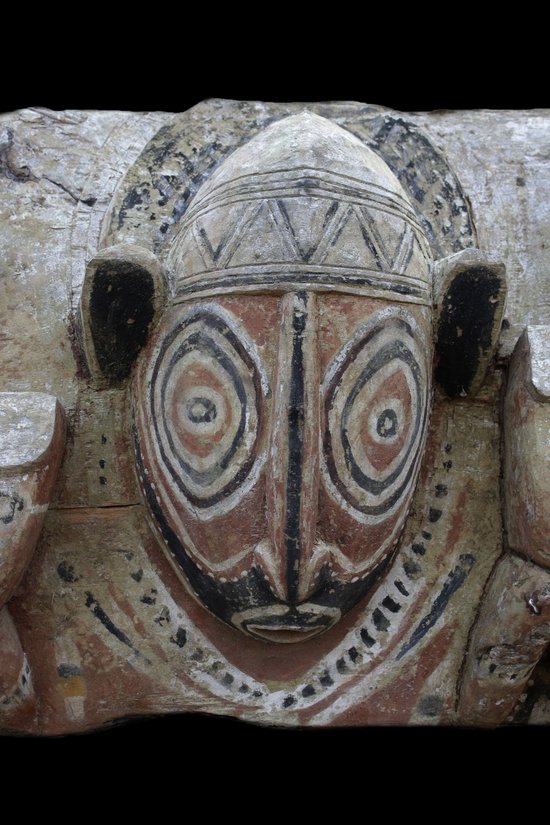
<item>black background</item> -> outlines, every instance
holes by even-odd
[[[388,31],[382,24],[356,25],[351,21],[326,25],[321,34],[292,29],[292,20],[269,20],[269,25],[224,37],[224,22],[218,22],[215,38],[211,26],[202,21],[200,30],[174,26],[161,19],[163,33],[155,32],[154,23],[133,34],[99,26],[92,32],[74,32],[68,50],[60,34],[39,39],[34,47],[27,44],[0,74],[0,113],[29,106],[84,109],[109,109],[139,111],[184,111],[204,99],[214,97],[248,100],[294,101],[351,100],[387,106],[402,111],[485,108],[502,110],[550,107],[550,88],[548,82],[546,28],[533,26],[527,33],[520,22],[512,21],[508,33],[501,26],[497,32],[476,30],[479,21],[461,19],[454,28],[452,19],[438,30],[432,19],[430,32],[422,25],[409,29],[410,19],[400,20],[401,25]]]

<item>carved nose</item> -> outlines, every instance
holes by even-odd
[[[319,442],[320,422],[317,302],[314,293],[300,292],[285,295],[281,302],[280,329],[273,404],[273,409],[267,482],[267,501],[270,565],[280,585],[281,594],[291,605],[302,601],[312,592],[307,572],[311,566],[317,524],[319,473]]]

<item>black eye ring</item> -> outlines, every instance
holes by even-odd
[[[151,375],[150,406],[160,456],[172,479],[188,501],[195,507],[204,510],[226,500],[245,480],[258,456],[258,444],[262,423],[262,387],[258,367],[241,340],[222,317],[210,311],[194,313],[176,326],[163,342]],[[213,451],[206,465],[195,461],[180,441],[168,412],[171,388],[177,383],[176,376],[192,358],[199,358],[219,372],[233,400],[234,426],[223,433],[222,439],[217,445],[219,452]],[[185,419],[199,430],[223,422],[223,415],[215,398],[208,398],[208,388],[200,387],[184,401]]]
[[[418,465],[417,459],[423,443],[426,422],[429,375],[425,351],[414,319],[405,317],[404,311],[398,311],[394,316],[383,312],[376,316],[352,345],[346,345],[333,361],[337,368],[327,370],[325,397],[325,411],[326,425],[323,447],[329,491],[363,520],[378,521],[385,519],[411,490]],[[373,392],[395,373],[401,373],[407,384],[411,400],[411,418],[409,424],[404,421],[399,401],[386,398],[374,411],[371,418],[371,436],[381,444],[389,445],[401,439],[399,450],[386,469],[375,468],[357,438],[357,422],[361,420],[361,412],[358,407],[368,396],[367,390],[372,383]]]
[[[389,438],[398,434],[398,421],[396,412],[392,409],[386,407],[378,416],[376,424],[376,430],[378,435],[382,438]]]
[[[197,424],[213,422],[217,417],[217,408],[214,402],[210,399],[203,396],[195,396],[187,401],[186,408],[187,416],[191,422]]]

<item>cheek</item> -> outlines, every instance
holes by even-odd
[[[395,542],[399,539],[407,506],[405,501],[389,516],[384,521],[373,524],[360,523],[330,495],[326,487],[322,485],[319,496],[319,510],[321,514],[319,522],[319,535],[323,542],[338,550],[333,555],[333,569],[337,577],[343,581],[348,581],[357,576],[368,572],[381,558],[387,552],[391,550]]]
[[[251,567],[251,558],[256,548],[265,537],[264,493],[262,485],[257,483],[233,509],[221,516],[207,521],[186,517],[185,522],[187,533],[200,563],[215,577],[235,578]]]

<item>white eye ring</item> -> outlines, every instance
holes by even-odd
[[[159,343],[158,353],[149,373],[149,408],[154,430],[154,449],[160,463],[170,480],[165,483],[178,487],[180,503],[190,509],[197,518],[212,518],[236,505],[253,483],[264,457],[258,448],[261,433],[262,397],[268,387],[256,353],[250,341],[223,311],[215,311],[209,306],[201,306],[186,314]],[[196,380],[192,371],[197,368]]]
[[[371,524],[380,523],[405,506],[413,491],[420,465],[418,459],[425,441],[429,392],[428,345],[413,316],[401,309],[393,309],[374,314],[336,355],[328,367],[322,387],[326,420],[326,427],[323,438],[323,475],[329,495],[358,521]],[[391,379],[406,383],[411,405],[394,384],[383,385]],[[393,445],[395,449],[382,452],[377,462],[376,455],[378,446],[387,448]]]

